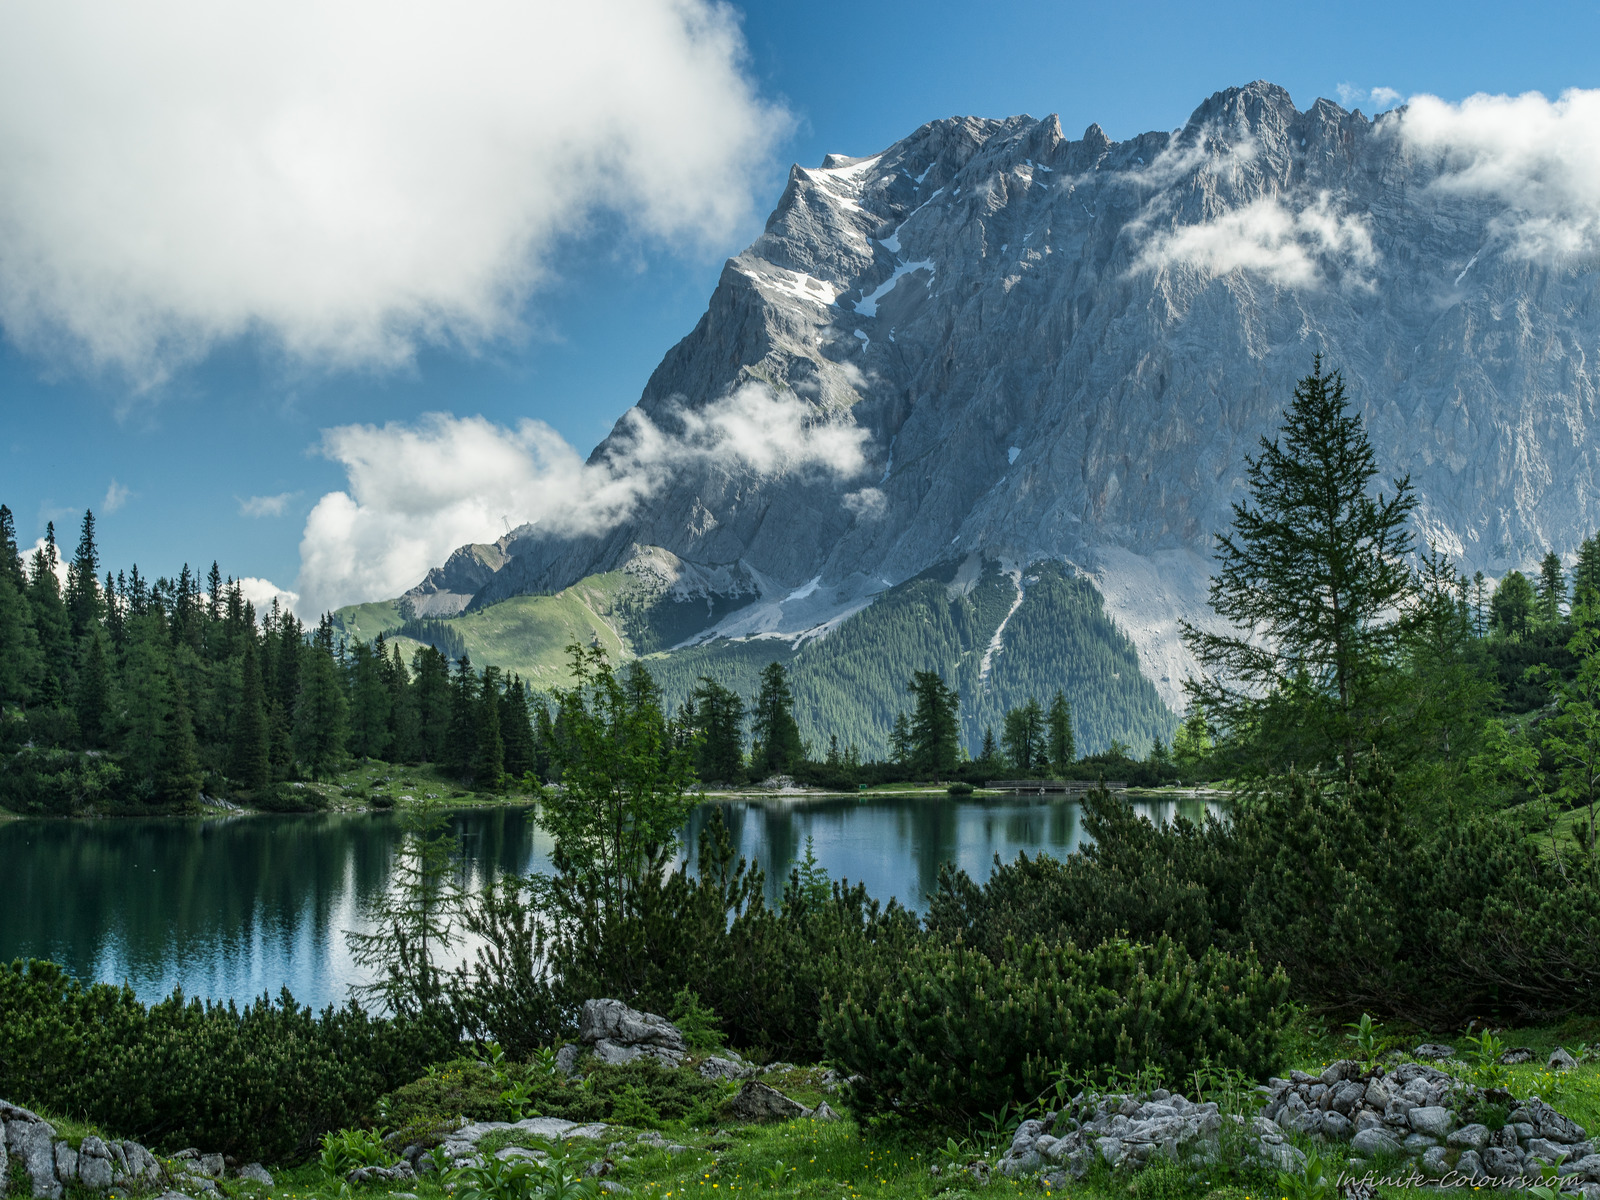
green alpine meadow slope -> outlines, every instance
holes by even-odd
[[[333,614],[339,632],[368,641],[382,631],[408,655],[421,637],[449,653],[463,648],[477,667],[492,665],[518,673],[538,691],[561,685],[566,681],[568,644],[597,642],[618,659],[642,656],[672,705],[681,704],[704,675],[752,700],[763,666],[778,660],[789,670],[801,732],[819,759],[835,737],[841,752],[853,744],[863,758],[885,758],[895,715],[910,708],[906,687],[914,671],[936,669],[960,694],[963,738],[975,754],[990,726],[998,739],[1004,711],[1035,697],[1046,705],[1059,688],[1072,705],[1079,752],[1093,754],[1118,739],[1142,754],[1156,738],[1169,743],[1177,720],[1139,669],[1135,647],[1108,616],[1095,586],[1056,562],[1035,563],[1022,572],[1006,572],[991,561],[974,577],[959,576],[955,564],[938,567],[886,591],[822,636],[721,638],[665,650],[714,624],[741,600],[674,600],[623,571],[594,576],[552,595],[517,597],[441,621],[407,624],[397,603],[356,605]]]

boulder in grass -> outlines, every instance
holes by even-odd
[[[805,1116],[808,1111],[804,1106],[768,1085],[752,1080],[746,1083],[730,1103],[730,1110],[735,1117],[741,1120],[751,1122],[786,1121]]]

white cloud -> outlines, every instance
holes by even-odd
[[[294,491],[267,496],[252,496],[238,501],[241,515],[252,517],[278,517],[284,514],[288,505],[299,493]]]
[[[239,586],[243,598],[254,606],[259,617],[270,609],[273,599],[277,599],[282,607],[292,612],[297,612],[300,598],[298,593],[280,588],[269,580],[257,577],[242,577],[236,581]]]
[[[1155,232],[1147,242],[1134,267],[1164,271],[1183,266],[1212,277],[1238,270],[1250,271],[1284,287],[1320,287],[1327,260],[1338,260],[1341,266],[1363,271],[1375,264],[1377,256],[1365,216],[1338,212],[1326,191],[1309,204],[1295,208],[1276,197],[1265,197],[1206,222]]]
[[[1400,103],[1404,96],[1395,89],[1382,86],[1369,89],[1347,82],[1337,85],[1336,92],[1340,105],[1352,110],[1364,104],[1372,114],[1385,111]]]
[[[165,0],[130,6],[60,0],[0,6],[0,324],[27,348],[152,382],[226,338],[259,333],[294,359],[328,367],[386,367],[407,362],[421,341],[475,345],[514,330],[525,299],[546,277],[543,259],[552,242],[603,210],[622,214],[636,234],[721,246],[749,211],[752,181],[788,117],[755,94],[734,9],[710,0],[482,0],[466,5],[389,4],[376,0],[287,0],[271,5]]]
[[[56,549],[56,559],[53,570],[63,590],[68,582],[69,566],[67,558],[58,542]],[[45,537],[39,537],[32,547],[20,555],[27,569],[31,572],[36,553],[44,551],[47,543]]]
[[[846,494],[841,498],[844,507],[862,521],[876,520],[882,517],[887,507],[887,497],[880,488],[870,487]]]
[[[1508,210],[1493,219],[1490,232],[1506,237],[1512,251],[1531,259],[1588,254],[1600,249],[1600,90],[1573,90],[1552,101],[1535,91],[1518,96],[1478,94],[1456,104],[1428,95],[1412,97],[1398,134],[1414,149],[1437,157],[1440,174],[1432,186],[1441,191],[1496,201]]]
[[[114,513],[123,507],[132,494],[129,488],[120,484],[113,478],[111,481],[102,504],[102,513],[107,514]]]
[[[1392,108],[1399,104],[1404,98],[1400,92],[1394,89],[1380,86],[1372,89],[1370,93],[1370,100],[1374,112],[1382,112]]]
[[[558,534],[599,534],[615,526],[663,486],[675,471],[688,467],[775,476],[818,473],[848,478],[864,471],[867,433],[840,410],[823,410],[791,393],[776,393],[762,385],[749,385],[700,409],[676,408],[660,426],[635,409],[624,416],[605,456],[590,465],[547,424],[525,419],[513,430],[481,418],[430,414],[414,424],[354,425],[325,430],[321,452],[345,467],[348,489],[324,495],[309,514],[302,538],[299,589],[310,612],[396,595],[414,585],[457,546],[498,536],[504,525],[530,522]]]

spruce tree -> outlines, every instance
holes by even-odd
[[[301,686],[294,713],[294,745],[297,758],[314,779],[323,778],[337,770],[344,756],[348,732],[348,703],[333,655],[331,631],[325,620],[304,657],[301,673]]]
[[[0,562],[0,703],[8,702],[26,705],[33,697],[42,672],[42,660],[39,650],[37,633],[24,587],[18,584],[16,575]]]
[[[1191,694],[1249,750],[1249,767],[1270,772],[1285,769],[1285,744],[1297,738],[1318,761],[1341,760],[1347,776],[1354,777],[1358,750],[1382,738],[1397,646],[1404,632],[1402,611],[1412,586],[1408,521],[1416,503],[1408,478],[1394,480],[1392,495],[1372,494],[1379,469],[1360,416],[1350,411],[1341,374],[1324,370],[1318,354],[1311,374],[1299,381],[1278,438],[1260,440],[1260,454],[1246,458],[1248,499],[1233,505],[1233,528],[1218,537],[1210,606],[1237,631],[1219,634],[1183,623],[1184,641],[1209,674],[1188,684]]]
[[[1497,634],[1508,639],[1519,639],[1527,636],[1533,627],[1537,605],[1537,594],[1531,582],[1519,571],[1513,570],[1503,577],[1494,590],[1490,604],[1493,628]]]
[[[1562,607],[1567,595],[1566,582],[1560,557],[1552,550],[1546,554],[1541,562],[1539,582],[1536,589],[1538,614],[1540,623],[1547,627],[1559,625],[1562,618]]]
[[[696,759],[698,773],[704,782],[736,785],[743,782],[745,777],[743,746],[744,702],[739,696],[708,677],[702,676],[693,694],[700,738]]]
[[[105,647],[106,635],[98,626],[92,626],[83,638],[80,665],[76,679],[75,708],[80,735],[86,748],[101,749],[108,747],[113,739],[111,690],[112,680]]]
[[[363,759],[382,758],[388,748],[391,693],[385,676],[387,661],[374,646],[356,639],[350,647],[350,751]]]
[[[891,761],[901,767],[907,766],[910,760],[912,748],[910,722],[905,712],[898,712],[892,726],[889,741],[889,752]]]
[[[984,732],[984,737],[978,761],[986,770],[991,772],[995,770],[999,763],[999,752],[992,726],[986,724]]]
[[[518,781],[538,769],[534,733],[528,708],[526,689],[519,677],[513,675],[506,682],[501,699],[501,735],[504,745],[504,770],[511,779]]]
[[[946,778],[953,770],[958,758],[958,723],[959,694],[945,683],[936,671],[917,671],[907,689],[914,698],[910,720],[911,762],[913,770],[930,779]]]
[[[264,786],[271,780],[271,759],[270,734],[266,711],[266,698],[260,660],[253,635],[243,640],[240,699],[235,712],[229,752],[228,774],[239,786],[254,791]]]
[[[501,727],[500,713],[502,700],[499,668],[490,665],[483,672],[477,706],[476,744],[472,768],[473,782],[478,789],[496,791],[504,786],[504,744]]]
[[[42,667],[36,689],[36,701],[48,707],[60,706],[72,693],[72,664],[74,645],[71,636],[70,619],[61,595],[56,569],[59,561],[55,544],[53,523],[48,523],[44,546],[35,551],[28,580],[27,597],[33,620]]]
[[[19,591],[27,586],[27,578],[16,535],[14,517],[7,506],[0,503],[0,575],[9,576],[13,584]]]
[[[1058,690],[1045,717],[1048,756],[1051,770],[1059,780],[1068,778],[1070,769],[1077,759],[1072,723],[1071,709],[1062,690]]]
[[[80,641],[92,627],[98,625],[104,611],[98,581],[99,559],[95,539],[95,522],[92,510],[85,510],[79,541],[72,561],[69,565],[65,600],[73,641]]]
[[[1581,543],[1573,573],[1573,604],[1600,604],[1600,533],[1587,538]]]
[[[1021,778],[1028,778],[1044,767],[1048,759],[1044,711],[1036,698],[1030,698],[1026,703],[1008,710],[1003,719],[1001,742],[1010,766]]]
[[[186,696],[180,680],[174,675],[171,682],[171,698],[162,719],[159,749],[152,778],[155,800],[169,806],[188,806],[198,799],[203,776],[194,729]]]
[[[389,668],[387,680],[390,691],[390,755],[396,761],[413,764],[422,761],[419,713],[413,688],[398,645],[390,646]]]
[[[413,655],[412,670],[415,678],[412,687],[415,703],[418,734],[418,754],[423,761],[444,762],[451,724],[452,692],[448,660],[435,648],[425,645]]]
[[[775,660],[761,672],[761,686],[751,718],[752,736],[759,747],[760,759],[751,763],[754,773],[761,778],[788,773],[801,758],[802,750],[798,726],[793,715],[793,697],[783,665]]]
[[[452,774],[464,780],[470,776],[477,753],[479,686],[468,655],[463,654],[457,662],[457,669],[451,685],[448,732],[444,743],[441,762]]]

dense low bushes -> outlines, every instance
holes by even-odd
[[[462,1000],[464,1024],[503,1045],[516,1058],[571,1033],[584,999],[613,995],[652,1012],[672,1013],[677,994],[688,988],[721,1017],[722,1030],[732,1044],[779,1058],[817,1059],[822,1051],[817,1031],[823,996],[880,955],[899,955],[920,936],[918,919],[892,901],[883,909],[860,887],[792,874],[779,910],[766,905],[762,872],[736,856],[720,815],[701,833],[698,874],[677,871],[643,889],[628,910],[607,925],[598,915],[591,896],[572,880],[559,878],[540,886],[521,882],[488,898],[469,918],[470,927],[487,942]]]
[[[1022,858],[1001,866],[981,888],[962,872],[946,871],[927,918],[930,931],[994,955],[1007,938],[1039,937],[1090,945],[1119,934],[1146,942],[1168,935],[1195,956],[1214,945],[1238,954],[1253,946],[1264,963],[1284,966],[1296,998],[1322,1008],[1405,1018],[1442,1029],[1490,1014],[1538,1021],[1593,1009],[1600,990],[1600,871],[1594,858],[1572,846],[1550,849],[1504,819],[1478,818],[1431,833],[1419,830],[1397,806],[1390,780],[1376,773],[1357,786],[1335,786],[1298,777],[1234,804],[1227,822],[1153,824],[1110,795],[1092,794],[1085,803],[1084,832],[1093,842],[1068,860]]]
[[[161,1149],[197,1145],[244,1159],[279,1161],[308,1154],[323,1132],[368,1120],[379,1095],[421,1074],[428,1064],[449,1054],[449,1031],[436,1024],[376,1020],[353,1006],[316,1015],[284,993],[276,1003],[263,998],[244,1008],[184,999],[180,993],[147,1008],[125,987],[79,985],[51,963],[19,961],[0,971],[0,1096],[98,1124]]]
[[[1198,961],[1165,937],[1152,947],[1114,939],[1092,948],[1007,940],[1000,958],[991,958],[960,943],[924,942],[887,970],[864,972],[849,980],[841,997],[824,1007],[822,1038],[829,1058],[861,1079],[851,1088],[851,1101],[871,1111],[888,1109],[958,1122],[1036,1099],[1063,1072],[1080,1079],[1155,1067],[1166,1079],[1183,1079],[1202,1066],[1232,1069],[1263,1078],[1276,1064],[1289,983],[1280,971],[1267,975],[1251,953],[1237,959],[1210,949]]]
[[[426,1076],[404,1085],[386,1098],[384,1120],[401,1133],[395,1140],[434,1145],[459,1116],[477,1120],[504,1120],[526,1115],[539,1115],[581,1122],[606,1121],[644,1126],[693,1117],[709,1123],[726,1097],[724,1086],[686,1070],[671,1070],[649,1057],[616,1066],[585,1061],[583,1079],[568,1079],[538,1057],[531,1062],[490,1064],[474,1059],[457,1059],[430,1070]]]

